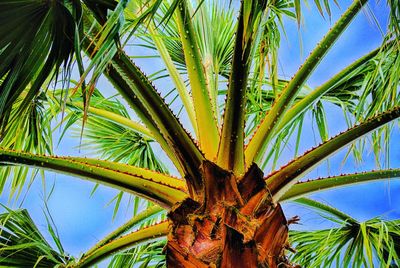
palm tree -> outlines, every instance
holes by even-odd
[[[146,266],[197,267],[292,267],[297,263],[307,266],[328,267],[342,262],[345,267],[372,266],[377,262],[386,267],[399,266],[399,221],[372,220],[362,223],[335,208],[304,197],[312,193],[341,186],[398,177],[400,169],[383,169],[303,181],[302,177],[336,152],[349,145],[349,153],[360,159],[367,134],[371,133],[373,149],[377,156],[388,147],[393,122],[400,116],[398,88],[400,9],[397,1],[389,1],[390,21],[382,45],[349,65],[320,86],[312,88],[306,85],[308,79],[332,46],[366,4],[368,0],[354,0],[315,48],[290,80],[278,76],[278,53],[281,28],[285,17],[294,18],[301,24],[301,3],[297,0],[243,0],[238,8],[234,2],[173,0],[169,1],[84,0],[62,1],[9,0],[0,2],[0,101],[2,189],[6,178],[13,176],[10,192],[18,194],[27,182],[28,167],[65,173],[121,190],[121,194],[129,193],[149,201],[146,208],[77,259],[65,254],[49,216],[49,228],[58,249],[53,249],[40,233],[26,210],[7,210],[1,216],[0,265],[17,267],[89,267],[119,251],[127,251],[111,260],[112,267],[125,267],[140,263]],[[83,142],[99,154],[98,158],[52,155],[51,124],[60,119],[65,128],[81,123]],[[291,201],[311,207],[338,224],[338,228],[309,232],[289,231],[288,225],[297,222],[298,218],[286,219],[280,203]],[[131,38],[140,45],[156,51],[165,68],[151,76],[144,74],[128,55]],[[323,143],[298,156],[302,126],[307,113],[313,114]],[[341,107],[350,128],[331,139],[328,135],[324,107],[329,103]],[[95,86],[103,73],[124,100],[106,98]],[[170,176],[153,151],[156,142],[179,172],[179,177]],[[290,138],[296,141],[296,158],[279,168],[275,168]],[[174,90],[162,97],[154,84],[165,76],[174,84]],[[314,0],[315,4],[323,16],[330,16],[329,1]],[[74,65],[81,76],[77,82],[70,79]],[[62,81],[55,84],[61,90],[50,90],[52,81]],[[134,111],[138,119],[131,117],[128,106]],[[268,176],[262,171],[272,169]]]

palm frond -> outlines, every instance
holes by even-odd
[[[215,115],[216,111],[216,107],[212,104],[216,102],[211,99],[216,94],[212,94],[205,74],[203,70],[203,64],[199,49],[198,42],[191,18],[192,16],[189,3],[185,1],[179,1],[176,17],[176,22],[178,27],[180,39],[182,43],[183,51],[189,79],[196,117],[203,120],[197,120],[197,127],[199,135],[198,139],[200,147],[208,159],[213,159],[217,154],[217,150],[219,139],[218,121]]]
[[[267,177],[267,182],[272,193],[273,193],[275,200],[279,199],[281,195],[285,192],[296,182],[300,179],[300,176],[304,174],[317,164],[325,159],[332,154],[336,152],[340,149],[361,137],[396,119],[400,116],[400,107],[396,107],[391,110],[373,117],[354,127],[347,130],[316,147],[307,152],[302,156],[295,159],[278,171],[273,173]]]
[[[0,77],[2,78],[0,86],[0,124],[3,129],[7,123],[13,105],[24,89],[29,88],[19,108],[19,113],[23,112],[46,83],[49,77],[57,76],[60,68],[65,68],[64,81],[68,78],[75,49],[74,43],[78,42],[76,33],[81,26],[78,22],[81,13],[80,4],[67,7],[62,1],[56,1],[51,4],[46,2],[13,0],[0,3],[0,34],[2,38],[0,42],[0,55],[2,59],[0,66]]]
[[[114,57],[117,52],[117,47],[120,43],[119,36],[124,24],[124,10],[128,1],[122,0],[117,3],[113,2],[109,7],[112,6],[112,10],[109,10],[102,15],[97,16],[98,19],[104,21],[100,28],[96,33],[95,31],[96,27],[92,27],[93,33],[89,32],[89,34],[95,35],[97,39],[94,50],[91,54],[97,53],[92,58],[85,71],[83,69],[83,63],[79,56],[77,58],[79,65],[79,69],[81,77],[79,84],[82,85],[83,104],[85,108],[88,103],[97,82],[99,78],[112,58]],[[91,77],[89,83],[89,87],[86,87],[85,79],[86,79],[91,71]],[[103,18],[98,17],[103,15],[107,12],[107,16]],[[91,2],[87,1],[89,7],[93,7]],[[81,44],[79,42],[79,48],[81,48]],[[104,9],[107,11],[108,8]]]
[[[245,170],[244,147],[244,135],[243,131],[245,123],[245,108],[247,92],[247,84],[251,63],[255,50],[254,44],[259,34],[260,29],[263,22],[264,13],[267,7],[267,1],[242,1],[240,9],[235,39],[234,50],[231,70],[223,119],[222,133],[218,151],[218,159],[217,163],[226,169],[232,170],[237,174],[243,174]]]
[[[108,266],[110,268],[114,268],[133,267],[134,265],[138,265],[144,268],[157,268],[166,267],[165,253],[164,255],[163,251],[166,244],[166,240],[162,240],[156,242],[136,247],[133,249],[119,253],[113,256]]]
[[[362,8],[366,4],[367,0],[353,2],[351,6],[345,11],[341,17],[316,47],[288,84],[270,110],[251,139],[246,149],[245,155],[247,164],[260,160],[268,143],[269,143],[276,128],[282,119],[284,113],[291,105],[301,88],[318,65],[331,47]]]
[[[398,267],[400,264],[400,246],[399,241],[400,235],[399,220],[393,220],[389,221],[378,218],[371,219],[364,222],[359,222],[327,205],[316,202],[312,200],[304,200],[304,204],[313,208],[318,208],[324,218],[333,222],[338,226],[331,229],[327,229],[311,231],[291,231],[289,236],[292,244],[295,248],[296,252],[292,254],[293,261],[306,267]]]
[[[165,166],[155,154],[151,145],[152,141],[131,130],[125,128],[112,122],[102,120],[102,119],[89,117],[84,132],[84,140],[81,146],[82,149],[87,151],[94,155],[98,155],[102,159],[104,159],[136,166],[164,173],[168,173]],[[119,208],[119,202],[125,193],[121,192],[113,199],[115,202],[114,216],[116,214]],[[136,197],[133,201],[134,203],[141,202]],[[80,130],[77,134],[77,137],[80,133]]]
[[[176,202],[186,198],[185,185],[183,181],[166,175],[145,169],[126,165],[114,162],[95,159],[90,159],[75,157],[68,157],[46,156],[14,151],[0,148],[0,162],[7,165],[12,164],[28,166],[62,172],[100,183],[141,196],[157,203],[165,207],[169,207]]]
[[[343,112],[349,127],[377,113],[391,108],[399,103],[398,85],[400,80],[397,71],[398,67],[399,49],[396,41],[385,41],[380,47],[370,52],[345,68],[323,84],[313,89],[306,85],[302,87],[292,106],[283,117],[282,121],[276,129],[274,144],[282,144],[291,138],[290,133],[298,133],[302,131],[299,127],[307,114],[311,114],[314,122],[318,129],[322,141],[326,140],[328,132],[327,127],[328,123],[325,108],[332,110],[331,103]],[[250,136],[262,119],[264,114],[270,110],[272,104],[275,100],[271,83],[266,80],[260,93],[256,92],[249,97],[248,107],[247,132]],[[388,147],[388,140],[383,137],[391,132],[391,123],[372,136],[371,142],[378,161],[379,155]],[[350,146],[350,152],[356,153],[356,160],[360,160],[357,156],[361,156],[365,146]],[[275,91],[278,95],[288,82],[279,79]],[[265,156],[261,165],[270,164],[271,157]],[[276,150],[277,146],[268,146],[269,150],[279,154]],[[364,144],[366,140],[361,138],[360,145]]]
[[[16,210],[5,208],[6,212],[0,214],[0,266],[5,267],[53,267],[62,266],[72,260],[71,257],[62,252],[53,249],[43,236],[35,224],[27,211],[22,209]],[[51,231],[51,235],[55,240],[59,241],[59,240],[55,233]]]
[[[3,136],[0,142],[1,147],[15,150],[28,151],[39,154],[51,154],[53,149],[51,125],[51,121],[54,116],[53,111],[47,109],[48,107],[46,103],[47,98],[45,94],[41,93],[35,97],[25,108],[23,112],[19,114],[18,110],[25,97],[28,92],[25,89],[16,100],[7,122]],[[5,184],[8,179],[12,178],[10,183],[11,187],[10,195],[22,193],[21,191],[26,182],[27,177],[31,174],[33,180],[37,172],[29,172],[27,168],[19,167],[0,167],[0,192],[2,191]]]
[[[63,131],[64,134],[70,126],[73,134],[78,137],[81,136],[83,139],[79,148],[92,156],[96,156],[101,159],[127,164],[152,170],[163,173],[168,173],[165,166],[155,154],[151,145],[155,141],[149,137],[153,136],[144,126],[136,124],[132,121],[126,108],[117,98],[106,98],[96,89],[92,95],[88,109],[87,108],[88,116],[87,121],[83,130],[81,130],[83,114],[82,98],[74,96],[68,99],[66,104],[67,108],[64,115],[64,121],[66,121]],[[111,200],[115,203],[114,217],[118,211],[120,203],[125,193],[121,192]],[[61,111],[57,101],[51,103]],[[140,199],[134,198],[133,203],[137,202],[141,203]],[[97,185],[92,193],[97,189]],[[106,113],[110,113],[108,117]],[[56,95],[55,99],[58,99]]]
[[[76,268],[85,267],[92,265],[102,260],[107,257],[111,254],[121,250],[152,241],[156,241],[161,239],[167,235],[168,231],[168,221],[163,221],[165,222],[158,223],[120,237],[114,240],[92,252],[82,257],[75,266]]]
[[[123,267],[136,265],[140,264],[144,267],[158,267],[158,265],[164,263],[165,257],[162,251],[165,244],[165,240],[161,240],[143,245],[137,245],[127,250],[115,254],[112,258],[108,267]],[[134,229],[142,229],[150,226],[158,222],[165,220],[166,216],[163,210],[157,206],[152,206],[137,214],[131,219],[119,228],[108,235],[94,247],[84,254],[89,254],[114,239],[116,239],[125,233]]]
[[[282,196],[280,200],[296,199],[302,196],[329,189],[342,187],[361,183],[365,183],[382,180],[386,180],[395,179],[400,177],[400,169],[388,169],[386,170],[375,170],[358,173],[348,174],[343,174],[336,176],[327,177],[304,181],[300,181],[294,185]]]
[[[96,20],[100,24],[93,22],[92,27],[85,33],[95,37],[96,41],[94,50],[90,52],[92,54],[91,60],[85,71],[81,73],[80,84],[85,85],[84,80],[91,73],[88,91],[84,85],[83,87],[84,106],[87,103],[98,80],[105,70],[105,69],[117,52],[118,48],[122,46],[120,38],[124,38],[128,39],[137,29],[139,25],[144,24],[153,17],[161,2],[160,0],[141,3],[134,1],[105,1],[99,5],[90,0],[84,0],[84,2],[89,9],[94,12]],[[134,10],[141,14],[134,14]],[[125,38],[126,33],[130,34]]]
[[[387,3],[390,9],[389,24],[389,30],[391,30],[395,37],[396,38],[397,37],[398,38],[400,34],[400,5],[398,1],[394,0],[388,0]]]
[[[201,151],[179,121],[165,101],[149,79],[139,67],[131,61],[130,57],[120,48],[119,53],[113,57],[105,72],[106,75],[144,123],[150,130],[163,149],[183,176],[189,174],[186,178],[190,180],[190,185],[197,189],[201,188],[197,168],[204,157]],[[95,50],[96,36],[91,35],[84,39],[83,46],[87,53],[92,57]],[[84,18],[92,22],[93,21],[88,14],[84,14]],[[194,193],[198,190],[190,190]],[[174,129],[173,133],[168,130]]]
[[[203,62],[206,68],[213,67],[213,71],[215,75],[221,75],[226,78],[229,76],[230,68],[230,64],[233,52],[234,34],[236,23],[234,17],[233,8],[227,5],[222,5],[215,0],[210,3],[205,2],[196,13],[191,17],[193,25],[194,31],[197,35],[197,39],[200,53]],[[187,73],[182,44],[180,41],[178,27],[175,20],[171,20],[167,21],[163,20],[165,13],[170,10],[166,4],[161,6],[159,15],[154,17],[156,24],[160,24],[157,28],[159,36],[163,39],[167,50],[172,60],[176,65],[178,69],[184,68],[186,74]],[[137,44],[153,50],[157,50],[155,45],[150,36],[146,32],[142,30],[139,36],[144,43]],[[207,37],[199,34],[203,32],[204,28],[207,28],[208,33]],[[210,24],[214,27],[209,27]]]
[[[321,3],[321,0],[315,0],[313,1],[319,12],[324,18],[326,14],[330,19],[331,15],[331,4],[333,4],[329,2],[334,2],[338,7],[339,5],[339,4],[337,0],[329,1],[331,0],[323,0],[323,3]],[[293,2],[296,15],[296,19],[299,27],[302,21],[302,1],[298,0],[294,0]],[[304,2],[308,5],[307,1]]]

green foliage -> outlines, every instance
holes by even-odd
[[[114,216],[124,200],[125,192],[135,193],[169,208],[189,195],[193,199],[201,197],[203,186],[198,168],[203,160],[208,159],[238,175],[243,173],[254,160],[264,169],[269,168],[273,171],[266,179],[275,201],[294,191],[295,197],[306,195],[314,191],[398,175],[398,170],[386,170],[340,176],[296,184],[303,175],[330,155],[350,144],[348,154],[361,162],[364,151],[368,148],[367,140],[359,136],[372,132],[369,136],[378,167],[384,151],[387,158],[393,124],[386,124],[400,116],[399,103],[400,59],[399,54],[400,4],[394,0],[387,0],[390,10],[388,28],[381,46],[342,70],[320,86],[313,88],[306,84],[312,73],[367,0],[356,0],[316,47],[292,79],[280,78],[278,54],[287,19],[295,19],[301,27],[304,1],[294,0],[261,1],[242,0],[237,21],[238,5],[234,1],[138,0],[83,0],[27,1],[9,0],[0,2],[0,147],[0,191],[7,184],[6,178],[10,177],[11,194],[18,193],[29,183],[29,169],[12,166],[21,165],[45,168],[76,175],[123,189],[113,200],[115,204]],[[66,255],[49,216],[48,229],[57,250],[47,243],[25,210],[9,211],[0,215],[0,265],[16,267],[41,267],[92,264],[112,255],[109,267],[160,267],[166,264],[162,249],[165,243],[162,238],[168,233],[165,211],[136,196],[128,196],[133,205],[133,218],[102,240],[75,262]],[[293,260],[306,267],[372,267],[378,263],[383,267],[398,267],[399,258],[400,222],[377,219],[360,222],[333,208],[308,199],[295,200],[324,213],[324,217],[337,224],[332,229],[290,233],[296,252]],[[71,127],[80,141],[80,149],[99,159],[53,156],[52,127],[58,124],[64,137]],[[282,152],[288,149],[291,142],[295,141],[294,156],[298,156],[304,123],[310,117],[323,143],[279,169],[275,168],[282,162]],[[130,54],[138,45],[155,52],[164,65],[154,75],[148,76],[131,60]],[[332,139],[327,115],[328,107],[333,105],[342,109],[349,129]],[[95,86],[103,73],[120,93],[116,97],[105,98]],[[313,0],[314,6],[323,17],[330,18],[335,0]],[[171,177],[156,150],[161,148],[175,166],[183,179]],[[190,136],[180,121],[186,122],[181,104],[185,107],[194,137]],[[78,83],[70,80],[74,61],[79,74]],[[180,96],[178,102],[165,100],[169,95]],[[153,83],[156,79],[164,91],[159,93]],[[129,104],[139,119],[139,123],[125,104]],[[53,83],[62,89],[54,91],[48,89]],[[166,89],[168,79],[176,89]]]
[[[121,253],[112,258],[110,263],[108,266],[109,268],[126,267],[132,267],[137,265],[142,268],[155,268],[166,267],[165,260],[165,254],[163,254],[163,249],[166,243],[165,241],[160,241],[153,243],[138,247]]]
[[[310,231],[290,231],[290,237],[292,244],[297,250],[293,255],[293,261],[298,263],[306,267],[397,267],[400,265],[400,246],[399,242],[400,236],[399,220],[394,220],[390,221],[376,218],[363,222],[359,222],[342,213],[337,213],[336,210],[326,205],[310,200],[304,200],[307,205],[320,210],[324,218],[335,223],[336,227],[329,229]]]
[[[51,154],[53,150],[51,125],[50,123],[54,116],[51,110],[47,109],[46,101],[47,99],[46,95],[42,93],[35,97],[24,109],[20,114],[18,109],[23,101],[28,92],[26,89],[20,97],[18,97],[13,106],[15,108],[11,111],[0,145],[1,147],[10,149],[26,151],[39,154]],[[28,168],[14,167],[10,167],[4,167],[0,169],[0,192],[2,192],[6,183],[8,177],[12,177],[13,178],[10,183],[11,186],[10,197],[15,194],[19,195],[27,182],[26,179],[30,174],[32,181],[36,175],[37,171],[29,172]]]
[[[126,267],[126,265],[132,266],[135,264],[141,263],[142,267],[147,267],[150,265],[157,267],[158,264],[163,262],[166,259],[162,253],[162,249],[166,241],[162,241],[158,242],[135,246],[130,249],[117,253],[112,257],[108,267]],[[134,215],[133,218],[107,236],[86,253],[87,254],[94,252],[101,247],[133,230],[138,230],[146,228],[159,222],[165,220],[165,213],[159,206],[151,206],[146,209]]]
[[[62,248],[59,245],[58,250],[53,249],[43,236],[26,210],[12,210],[5,208],[6,212],[0,214],[0,266],[5,267],[62,267],[67,263],[72,260],[70,256],[66,255]],[[48,229],[54,243],[61,245],[53,225],[48,221]]]
[[[106,118],[97,116],[91,113],[89,108],[88,115],[84,126],[82,126],[84,115],[83,107],[79,105],[83,100],[75,95],[71,98],[69,98],[66,104],[67,109],[64,111],[63,118],[65,125],[63,135],[65,134],[68,128],[72,126],[76,137],[82,136],[83,140],[78,147],[92,156],[96,156],[100,159],[123,163],[163,173],[168,173],[166,168],[155,154],[151,145],[155,141],[140,133],[123,125],[117,123],[110,118],[107,120]],[[118,99],[110,98],[106,98],[96,89],[92,94],[90,101],[90,107],[110,112],[130,120],[130,116],[126,108]],[[124,194],[121,192],[111,200],[115,202],[114,217],[118,211],[120,204],[123,199]],[[60,108],[56,99],[52,104],[58,111],[61,111],[61,106]],[[134,198],[132,203],[137,207],[140,203],[140,199]],[[77,128],[78,124],[83,127]]]
[[[72,65],[72,57],[76,49],[74,45],[77,31],[82,26],[78,26],[81,13],[80,4],[69,6],[71,10],[62,1],[54,1],[51,5],[41,1],[23,1],[13,0],[0,3],[0,34],[2,38],[0,42],[0,57],[3,59],[0,64],[0,105],[0,125],[3,131],[8,121],[13,104],[25,89],[29,87],[23,100],[18,109],[18,114],[22,114],[48,79],[57,75],[61,67],[65,67],[66,72],[62,80],[66,81],[69,77],[69,71]]]

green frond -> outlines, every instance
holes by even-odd
[[[202,61],[206,70],[207,79],[214,81],[215,85],[209,84],[209,86],[215,88],[218,84],[218,75],[228,79],[230,69],[230,65],[232,58],[236,21],[233,8],[227,4],[216,1],[205,1],[191,18],[194,30],[196,34],[199,49]],[[163,20],[167,11],[169,11],[168,6],[162,5],[160,9],[160,15],[154,17],[156,25],[160,24],[157,28],[159,36],[164,42],[169,55],[179,70],[183,70],[187,75],[187,69],[184,57],[182,44],[180,41],[178,27],[175,20]],[[157,48],[149,35],[144,32],[138,36],[145,44],[137,44],[153,50],[157,50]],[[214,74],[214,78],[209,77],[211,69]],[[210,92],[214,94],[217,92]]]
[[[99,157],[99,159],[104,159],[115,162],[123,163],[163,173],[168,173],[166,168],[154,151],[151,145],[152,141],[136,132],[119,125],[112,121],[105,121],[99,118],[89,117],[83,132],[83,140],[80,146],[81,149]],[[115,199],[115,209],[114,216],[117,212],[119,207],[119,201],[122,197],[125,194],[121,191]],[[186,183],[183,180],[179,181],[181,187],[186,188]],[[76,128],[76,136],[80,136],[80,130]],[[134,202],[139,202],[139,200],[135,200]]]
[[[50,4],[46,2],[32,0],[28,1],[11,0],[0,3],[0,34],[2,38],[0,42],[0,56],[2,60],[0,64],[0,105],[0,124],[3,130],[7,123],[13,105],[22,92],[28,88],[27,92],[18,109],[18,113],[22,113],[40,91],[42,86],[46,87],[49,77],[57,77],[59,69],[64,68],[66,74],[62,79],[67,80],[71,67],[73,54],[76,50],[75,42],[79,42],[76,33],[81,26],[78,22],[81,13],[80,4],[67,6],[62,1],[55,1]]]
[[[105,237],[100,241],[91,249],[86,252],[87,255],[113,240],[134,229],[134,228],[139,229],[144,228],[156,223],[159,221],[158,216],[164,212],[162,208],[156,205],[153,205],[132,217],[131,219],[114,231]],[[165,215],[162,215],[163,220],[165,220]]]
[[[233,57],[225,107],[221,138],[218,151],[218,159],[217,163],[228,170],[232,170],[237,174],[243,174],[245,170],[244,147],[245,108],[247,92],[247,84],[251,63],[251,59],[254,54],[255,48],[254,44],[259,35],[259,30],[263,22],[263,14],[267,7],[267,1],[242,1],[240,9],[236,32]]]
[[[128,38],[136,31],[139,25],[148,22],[157,10],[161,2],[160,0],[140,4],[136,2],[124,0],[116,2],[108,0],[99,5],[91,1],[85,0],[85,4],[92,12],[95,8],[94,16],[99,24],[93,23],[85,33],[86,34],[95,38],[95,46],[90,53],[90,62],[84,72],[80,67],[81,76],[79,84],[83,85],[83,97],[84,101],[83,105],[86,107],[95,86],[99,78],[104,72],[110,62],[117,52],[118,48],[122,46],[121,42],[121,38],[126,38],[125,35],[128,31],[129,35]],[[133,4],[138,4],[141,14],[137,16],[132,17]],[[84,81],[90,73],[91,77],[87,88]],[[84,12],[85,20],[87,20],[88,12]],[[95,12],[101,7],[101,12]]]
[[[128,266],[139,265],[144,268],[162,268],[166,267],[166,260],[164,252],[163,254],[163,249],[166,245],[166,240],[162,240],[156,242],[145,245],[126,251],[120,253],[115,255],[111,260],[108,266],[110,268],[122,268]]]
[[[334,1],[328,0],[323,0],[323,3],[321,3],[321,0],[313,0],[314,3],[317,8],[319,13],[320,13],[324,18],[326,14],[330,19],[331,15],[331,8],[332,2],[338,6],[339,6],[339,4],[337,0],[332,0]],[[296,14],[296,18],[298,25],[299,27],[302,21],[302,8],[301,6],[303,2],[299,0],[294,0],[293,2]],[[306,4],[308,4],[308,1],[305,1]]]
[[[219,138],[218,120],[217,122],[215,107],[211,104],[215,102],[210,99],[215,95],[211,93],[206,76],[203,70],[203,64],[200,53],[196,34],[192,22],[190,10],[186,1],[180,1],[175,16],[183,49],[185,62],[187,67],[188,76],[190,83],[191,91],[197,122],[198,138],[200,147],[208,159],[214,159],[217,154]]]
[[[118,99],[112,98],[106,98],[97,90],[95,90],[90,100],[89,108],[87,108],[88,116],[83,132],[83,138],[82,149],[88,149],[88,151],[97,155],[102,159],[111,160],[116,162],[120,162],[161,172],[166,172],[165,168],[154,154],[150,144],[153,141],[151,132],[144,126],[136,122],[131,120],[128,112],[126,108]],[[66,109],[63,116],[66,122],[66,127],[62,130],[74,125],[79,137],[81,134],[81,129],[83,116],[83,106],[81,103],[82,98],[74,96],[66,101]],[[61,113],[63,108],[59,106],[57,100],[53,100],[51,105]],[[55,99],[59,98],[56,95]]]
[[[156,156],[151,146],[151,141],[135,132],[114,123],[97,118],[91,118],[87,123],[87,125],[83,132],[84,138],[81,148],[98,155],[100,159],[103,159],[115,161],[162,172],[167,172],[165,167]],[[76,136],[79,136],[80,130],[79,131]]]
[[[131,106],[143,122],[150,130],[153,134],[155,138],[166,152],[183,176],[191,179],[191,185],[197,189],[200,182],[195,180],[199,177],[196,170],[203,158],[202,153],[186,131],[180,123],[178,119],[173,113],[147,76],[131,61],[129,57],[123,50],[119,49],[119,53],[113,57],[105,73],[112,83]],[[89,55],[93,53],[95,48],[93,43],[86,39],[83,45]]]
[[[21,152],[17,152],[5,149],[0,149],[0,162],[4,164],[12,164],[28,166],[43,169],[47,169],[76,176],[109,186],[138,195],[142,197],[155,202],[165,207],[170,207],[177,202],[183,200],[187,196],[185,192],[180,189],[172,185],[183,182],[163,174],[141,168],[121,164],[109,161],[103,161],[95,159],[86,159],[70,157],[66,157],[44,156]]]
[[[373,182],[373,181],[384,180],[397,179],[400,175],[400,169],[391,169],[389,170],[376,170],[365,172],[350,174],[345,174],[323,178],[316,179],[298,182],[294,185],[282,196],[280,200],[296,199],[302,196],[311,194],[313,193],[330,189],[337,189],[337,188],[355,184]]]
[[[149,138],[153,136],[149,130],[142,125],[131,120],[126,108],[118,99],[110,98],[105,98],[98,90],[94,90],[89,106],[87,109],[88,115],[87,121],[82,132],[83,107],[81,98],[74,96],[67,100],[63,117],[66,122],[62,133],[66,133],[66,129],[72,126],[72,134],[76,134],[77,138],[81,137],[82,141],[79,148],[92,156],[97,156],[98,158],[115,162],[127,164],[163,173],[168,173],[164,165],[155,154],[151,145],[154,140]],[[110,201],[115,204],[114,211],[114,217],[119,210],[124,192],[120,192]],[[145,201],[138,198],[130,198],[127,206],[132,205],[137,206]],[[55,101],[51,103],[58,111],[62,111],[57,102],[58,97],[55,95]],[[179,181],[179,187],[187,188],[184,181]],[[95,185],[92,195],[98,187]],[[129,168],[123,170],[129,172]]]
[[[384,113],[379,114],[348,130],[340,134],[305,153],[304,155],[297,158],[279,170],[273,173],[267,177],[267,183],[273,195],[275,200],[279,200],[282,195],[307,172],[316,165],[340,149],[370,132],[373,131],[394,120],[400,116],[400,111],[399,107],[396,107]]]
[[[386,45],[372,51],[342,70],[322,85],[313,90],[312,92],[304,94],[302,98],[290,108],[284,116],[277,130],[278,133],[283,127],[288,125],[300,115],[309,108],[314,106],[312,105],[319,100],[329,101],[340,106],[345,106],[350,112],[354,112],[355,106],[355,100],[359,97],[356,93],[360,88],[365,76],[374,70],[373,66],[374,66],[380,51],[382,50],[386,50]]]
[[[22,209],[18,210],[12,210],[5,207],[5,212],[0,214],[0,267],[59,267],[64,266],[67,262],[71,261],[71,257],[62,252],[53,249],[43,236],[35,224],[27,211]],[[50,232],[53,239],[58,240],[54,232]]]
[[[129,249],[118,253],[113,256],[108,267],[120,267],[133,266],[134,264],[143,263],[144,267],[149,267],[149,265],[156,263],[163,262],[165,259],[162,249],[166,242],[162,240],[151,243],[135,246]],[[84,254],[88,255],[95,251],[102,246],[107,244],[133,229],[139,230],[150,226],[160,221],[165,220],[165,214],[162,208],[155,206],[150,206],[150,207],[137,214],[131,219],[120,227],[105,237],[91,249]]]
[[[389,24],[389,30],[393,33],[395,38],[398,38],[400,35],[400,5],[398,1],[394,0],[388,0],[387,3],[390,9]]]
[[[128,234],[116,239],[92,252],[92,253],[83,256],[74,267],[78,268],[83,267],[87,267],[96,263],[109,256],[109,255],[124,249],[152,241],[156,241],[166,236],[168,232],[168,221],[162,222],[139,230]]]
[[[113,123],[125,128],[129,129],[149,139],[153,140],[152,133],[144,126],[142,124],[132,120],[127,117],[102,109],[97,108],[93,107],[87,107],[87,113],[94,116],[98,117],[100,119],[106,120]],[[85,107],[79,103],[66,103],[70,108],[79,110],[83,111]]]
[[[163,60],[164,63],[169,74],[172,79],[181,99],[193,128],[196,136],[200,135],[198,133],[197,124],[194,107],[193,105],[193,101],[187,89],[184,81],[178,70],[174,64],[169,53],[165,43],[163,39],[159,34],[158,30],[153,23],[148,26],[149,32],[153,40],[158,52]]]
[[[399,79],[397,70],[399,53],[398,44],[394,41],[385,41],[380,47],[370,52],[345,68],[323,84],[313,90],[307,86],[303,86],[296,98],[293,105],[284,115],[281,122],[273,135],[273,144],[281,144],[284,140],[280,137],[290,138],[289,133],[301,133],[300,127],[304,117],[308,113],[312,115],[321,136],[321,142],[327,139],[327,123],[324,108],[330,103],[342,109],[350,128],[356,122],[361,122],[370,116],[394,106],[399,102],[398,87]],[[262,119],[264,114],[269,111],[275,99],[271,83],[266,81],[260,93],[256,91],[250,96],[249,94],[247,128],[246,132],[251,135]],[[380,153],[385,152],[388,145],[388,139],[384,139],[383,135],[389,134],[392,126],[388,125],[372,136],[372,144],[377,157]],[[288,82],[279,80],[275,90],[278,96]],[[351,146],[350,151],[362,155],[362,146]],[[271,160],[268,156],[263,159],[262,166]],[[268,146],[269,151],[275,150],[278,146]]]
[[[134,95],[141,101],[145,108],[150,114],[161,134],[174,151],[175,155],[180,161],[187,175],[191,177],[190,183],[195,189],[199,190],[199,184],[202,182],[195,181],[199,179],[198,172],[198,168],[201,162],[204,157],[202,153],[186,131],[158,93],[147,78],[143,74],[138,67],[133,64],[125,54],[121,54],[113,63],[113,66],[132,87]]]
[[[353,218],[349,215],[333,207],[328,205],[309,198],[302,197],[295,200],[294,202],[308,207],[314,210],[329,219],[336,222],[353,224],[357,223],[357,220]]]
[[[64,96],[65,101],[59,102],[63,94],[62,90],[55,91],[51,94],[47,94],[47,100],[49,107],[52,111],[53,114],[60,114],[63,120],[60,125],[66,124],[63,128],[63,134],[73,125],[82,126],[82,122],[77,123],[84,118],[84,113],[85,109],[87,113],[88,119],[93,118],[97,118],[102,119],[128,129],[145,137],[149,140],[154,140],[153,135],[148,128],[139,122],[132,120],[126,107],[115,96],[108,98],[104,97],[96,87],[93,91],[87,107],[85,108],[83,103],[83,96],[80,91],[78,91],[68,96]],[[72,81],[70,82],[74,83],[76,82]],[[62,134],[60,140],[63,136]]]
[[[16,150],[28,151],[39,154],[51,154],[53,149],[51,125],[51,121],[54,116],[53,111],[48,109],[46,102],[47,98],[45,94],[41,93],[37,96],[25,107],[23,112],[19,114],[18,110],[29,90],[24,90],[14,103],[13,108],[9,116],[5,130],[0,143],[0,147]],[[20,194],[23,187],[27,183],[27,178],[30,174],[32,181],[37,172],[29,172],[27,168],[19,167],[2,167],[0,170],[0,191],[1,193],[7,180],[11,179],[10,183],[11,187],[10,195],[16,194]]]
[[[365,4],[368,0],[355,0],[352,4],[343,14],[341,17],[316,47],[285,88],[268,113],[251,139],[246,149],[245,156],[247,165],[251,164],[254,161],[258,161],[262,156],[266,147],[271,140],[272,135],[282,119],[284,113],[288,110],[299,91],[304,84],[325,55],[342,33]]]
[[[96,54],[91,60],[85,71],[81,75],[80,82],[83,86],[82,90],[84,102],[83,105],[86,106],[89,100],[96,83],[110,61],[117,52],[117,46],[119,42],[119,34],[121,31],[124,24],[124,10],[127,4],[128,0],[122,0],[117,3],[117,5],[107,12],[107,17],[105,21],[101,26],[99,32],[93,33],[97,38],[96,46],[94,49]],[[90,72],[92,73],[88,87],[85,86],[85,80]],[[80,70],[82,73],[82,66]]]
[[[323,213],[323,217],[334,222],[337,226],[331,229],[327,229],[311,231],[291,231],[289,235],[291,244],[297,251],[290,256],[294,262],[306,267],[397,267],[400,263],[400,246],[399,242],[400,235],[399,220],[394,220],[390,221],[376,218],[363,222],[359,222],[350,218],[346,215],[329,206],[316,202],[318,209]]]

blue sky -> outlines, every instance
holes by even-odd
[[[117,192],[105,187],[100,187],[92,197],[89,197],[94,185],[88,182],[62,175],[46,172],[46,186],[48,191],[54,183],[54,191],[48,203],[51,213],[58,228],[62,242],[67,252],[76,256],[88,249],[106,234],[127,220],[131,213],[123,207],[120,212],[113,221],[112,217],[113,205],[107,205]],[[316,195],[317,199],[329,203],[361,220],[381,215],[393,218],[400,218],[399,209],[400,197],[394,193],[399,192],[400,184],[393,179],[389,182],[376,183],[345,188]],[[309,86],[316,86],[320,84],[344,67],[367,52],[379,46],[382,40],[378,27],[374,25],[365,12],[359,15],[323,61],[321,65],[308,82]],[[286,21],[287,40],[282,37],[282,46],[280,52],[280,74],[290,78],[298,68],[301,63],[332,24],[328,20],[324,20],[316,11],[316,7],[310,2],[310,8],[303,8],[303,17],[305,21],[299,35],[297,24],[293,21]],[[40,177],[34,183],[27,194],[22,207],[27,208],[41,229],[46,231],[46,223],[43,213],[43,200],[45,195]],[[346,151],[342,151],[334,156],[330,162],[330,174],[374,169],[373,154],[365,154],[366,164],[354,165],[351,159],[345,164],[340,164]],[[287,217],[298,215],[302,218],[302,228],[318,228],[326,224],[314,213],[295,205],[286,204],[284,207]],[[387,10],[385,6],[385,1],[371,1],[371,8],[384,30],[387,20]],[[80,154],[75,139],[67,137],[56,150],[57,154],[68,155]],[[399,129],[395,128],[392,141],[391,160],[391,167],[399,167],[400,157],[398,140],[399,136]],[[333,135],[344,129],[344,122],[336,117],[337,109],[332,108],[328,116],[328,123],[332,131],[329,135]],[[351,1],[338,1],[342,4],[340,9],[333,5],[332,9],[333,13],[332,22],[336,20],[340,14]],[[326,165],[310,173],[308,177],[313,178],[326,174]],[[145,64],[141,61],[144,69],[150,72],[157,61]],[[0,198],[0,203],[7,204],[8,200],[8,193],[4,192]],[[109,92],[113,92],[108,83],[102,83],[98,86],[105,89]],[[304,150],[313,145],[313,140],[307,141],[301,146]],[[8,206],[15,207],[19,206],[21,202],[13,200]],[[312,128],[304,132],[304,136],[313,137]],[[302,40],[302,51],[300,47],[300,35]]]

